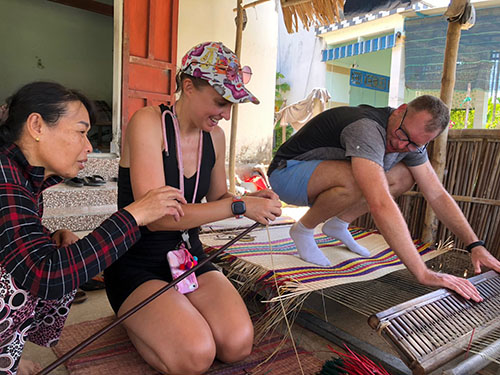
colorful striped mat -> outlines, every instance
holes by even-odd
[[[253,274],[258,274],[258,281],[265,284],[274,283],[275,277],[279,285],[286,286],[290,292],[304,293],[341,284],[374,279],[405,267],[396,255],[389,247],[381,234],[374,230],[366,230],[358,228],[350,228],[351,233],[358,243],[371,251],[370,257],[365,258],[347,250],[342,243],[321,233],[318,227],[315,239],[319,247],[329,259],[333,266],[323,267],[306,262],[299,258],[294,244],[289,235],[290,225],[269,227],[270,242],[269,243],[267,228],[259,228],[250,233],[248,237],[232,246],[223,254],[222,259],[229,267],[235,267]],[[201,235],[201,240],[207,247],[208,254],[223,245],[236,233],[225,233]],[[436,250],[428,244],[415,240],[415,245],[425,262],[447,250]]]
[[[120,325],[108,332],[69,360],[65,365],[70,375],[101,375],[105,374],[122,375],[161,375],[142,359],[130,341],[124,328]],[[274,334],[254,346],[253,350],[249,357],[242,361],[231,364],[226,364],[216,360],[206,375],[300,375],[298,364],[299,359],[306,375],[314,374],[320,371],[323,362],[312,354],[297,346],[298,359],[292,346],[292,342],[280,335]],[[94,333],[111,323],[115,318],[111,316],[67,326],[65,326],[58,344],[52,348],[57,357],[60,357]]]

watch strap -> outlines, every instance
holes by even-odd
[[[236,219],[238,219],[242,218],[244,213],[238,213],[234,212],[233,206],[235,202],[243,202],[243,200],[241,196],[237,195],[235,196],[233,196],[231,208],[232,212]],[[246,209],[245,210],[246,212]]]
[[[471,253],[472,249],[475,247],[480,246],[484,246],[485,244],[486,243],[482,240],[478,240],[478,241],[473,242],[466,246],[465,249],[467,252]]]

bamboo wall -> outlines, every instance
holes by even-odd
[[[443,184],[448,191],[455,199],[479,238],[486,241],[486,246],[494,256],[500,259],[500,129],[466,129],[464,130],[450,130],[448,135],[446,168]],[[406,220],[411,233],[416,238],[421,238],[426,206],[425,201],[417,187],[402,196],[397,201]],[[455,241],[455,247],[463,249],[465,245],[440,223],[438,229],[438,236],[435,241],[444,240],[450,237]],[[355,221],[353,225],[369,228],[376,228],[369,214],[367,214]],[[429,153],[432,154],[432,145],[429,145]]]

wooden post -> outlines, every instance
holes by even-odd
[[[238,104],[233,104],[232,112],[231,129],[230,137],[229,160],[229,191],[234,194],[236,190],[235,189],[235,169],[236,147],[237,126],[238,110]],[[243,29],[243,13],[242,0],[237,0],[237,14],[236,21],[237,27],[235,47],[235,52],[240,60],[241,54],[242,35]]]
[[[441,86],[440,97],[449,108],[451,109],[454,88],[456,76],[456,66],[461,30],[461,26],[460,22],[449,22],[448,26],[446,44],[444,56],[443,71]],[[446,150],[448,134],[448,127],[434,140],[433,147],[433,153],[431,162],[440,180],[443,181],[444,172],[446,161]],[[429,205],[427,205],[422,236],[423,241],[428,242],[434,242],[436,238],[438,222],[435,214]]]

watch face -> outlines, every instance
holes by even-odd
[[[231,207],[234,215],[241,215],[245,213],[246,211],[246,207],[244,202],[242,201],[237,201],[233,202]]]

